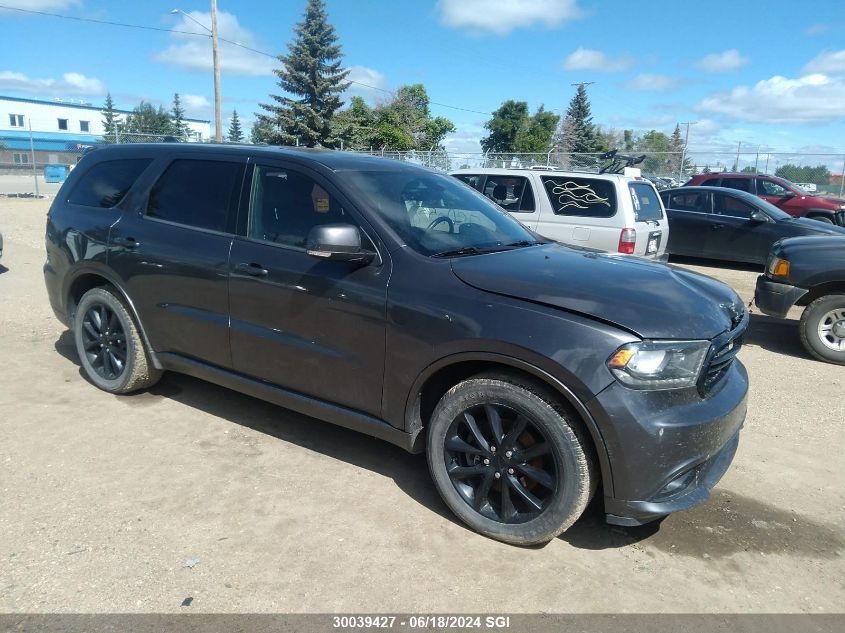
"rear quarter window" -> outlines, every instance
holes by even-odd
[[[635,214],[635,221],[659,220],[663,218],[663,214],[659,197],[654,187],[642,182],[633,182],[629,184],[629,189]]]
[[[84,173],[68,197],[68,203],[76,205],[100,208],[110,208],[116,206],[122,200],[141,174],[152,161],[152,159],[142,158],[105,161],[94,164],[90,169]]]
[[[617,210],[617,202],[614,182],[606,180],[565,176],[545,176],[541,179],[555,215],[569,216],[607,218],[615,215]]]

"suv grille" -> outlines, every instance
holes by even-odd
[[[729,332],[720,336],[714,341],[713,348],[703,370],[698,386],[699,392],[702,396],[706,396],[711,390],[725,375],[734,361],[743,343],[743,338],[749,322],[749,317],[746,310],[735,328]]]

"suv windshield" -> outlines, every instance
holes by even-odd
[[[481,194],[454,178],[415,171],[391,171],[348,172],[339,174],[368,200],[370,209],[384,219],[409,247],[420,253],[431,256],[469,255],[531,245],[542,242],[539,238]]]

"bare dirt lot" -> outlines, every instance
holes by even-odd
[[[754,315],[746,346],[740,355],[752,379],[748,418],[734,464],[705,505],[644,528],[625,529],[606,526],[596,505],[567,533],[542,548],[526,549],[501,544],[468,531],[449,514],[430,481],[424,457],[191,378],[169,374],[149,392],[119,398],[98,390],[81,377],[71,337],[52,316],[42,281],[43,231],[48,200],[0,200],[0,227],[6,242],[0,269],[0,612],[171,612],[468,612],[838,612],[845,603],[843,439],[845,369],[811,360],[799,343],[795,322]],[[752,299],[756,270],[694,267],[730,283],[746,301]],[[179,607],[190,595],[192,606]]]

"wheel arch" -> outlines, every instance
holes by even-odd
[[[845,294],[845,280],[841,281],[831,281],[822,283],[814,286],[803,296],[795,304],[799,306],[806,306],[821,297],[831,294]]]
[[[139,332],[146,347],[154,369],[164,369],[151,345],[142,321],[132,300],[118,278],[108,269],[98,266],[83,266],[76,269],[73,274],[68,276],[63,293],[64,310],[71,328],[74,326],[75,313],[80,299],[89,290],[96,287],[111,286],[116,289],[138,327]]]
[[[445,392],[459,382],[480,373],[494,371],[501,372],[525,379],[547,391],[571,409],[589,436],[600,467],[601,481],[606,495],[613,495],[612,471],[605,443],[598,426],[582,400],[565,384],[541,368],[520,359],[494,353],[475,352],[455,354],[444,358],[428,366],[416,380],[409,394],[405,414],[405,428],[412,438],[412,450],[420,453],[424,448],[426,423],[437,403]]]

